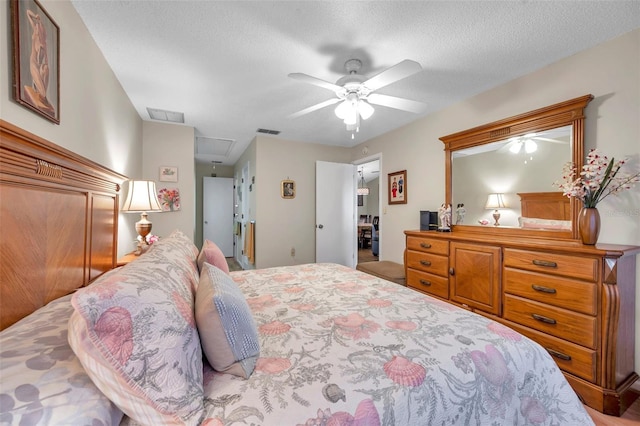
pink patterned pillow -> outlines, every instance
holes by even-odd
[[[174,424],[197,425],[201,420],[204,410],[202,349],[195,323],[193,289],[197,288],[198,273],[195,258],[198,249],[180,233],[154,243],[153,248],[134,262],[106,273],[89,286],[81,289],[72,296],[74,311],[69,321],[69,343],[92,381],[108,398],[133,420],[142,424]]]
[[[203,271],[203,264],[206,262],[218,268],[229,275],[229,270],[227,262],[225,257],[220,248],[213,242],[209,240],[205,240],[202,249],[199,254],[197,260],[199,271]]]

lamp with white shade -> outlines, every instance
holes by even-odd
[[[136,231],[141,238],[141,243],[145,245],[147,244],[146,236],[151,232],[152,226],[152,222],[148,220],[148,212],[158,212],[163,211],[158,201],[155,182],[151,181],[146,181],[130,180],[128,183],[128,193],[121,211],[131,213],[140,213],[141,217],[140,221],[136,222],[135,227]]]
[[[500,193],[493,193],[489,194],[485,208],[488,209],[494,209],[493,216],[495,221],[494,226],[499,226],[499,219],[501,215],[498,209],[506,208],[506,205],[504,201],[504,195]]]

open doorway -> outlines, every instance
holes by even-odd
[[[362,163],[356,164],[358,174],[357,197],[357,212],[358,230],[357,234],[358,242],[358,263],[377,261],[379,257],[380,239],[380,158],[366,159]]]

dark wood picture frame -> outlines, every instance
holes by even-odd
[[[281,197],[285,199],[291,199],[295,198],[296,189],[294,180],[282,180],[280,185],[281,189]]]
[[[408,171],[404,170],[396,172],[388,174],[388,202],[391,206],[391,204],[407,204],[407,172]]]
[[[10,0],[13,46],[13,92],[15,101],[56,124],[60,124],[60,69],[59,62],[60,42],[59,27],[37,0]]]

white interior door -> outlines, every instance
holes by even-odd
[[[356,168],[353,164],[335,163],[316,161],[316,263],[331,262],[354,268],[357,262],[357,241],[356,237],[357,229],[355,216],[356,212]]]
[[[234,257],[234,251],[233,246],[234,232],[233,178],[203,177],[203,240],[207,239],[215,243],[221,250],[225,257]]]

